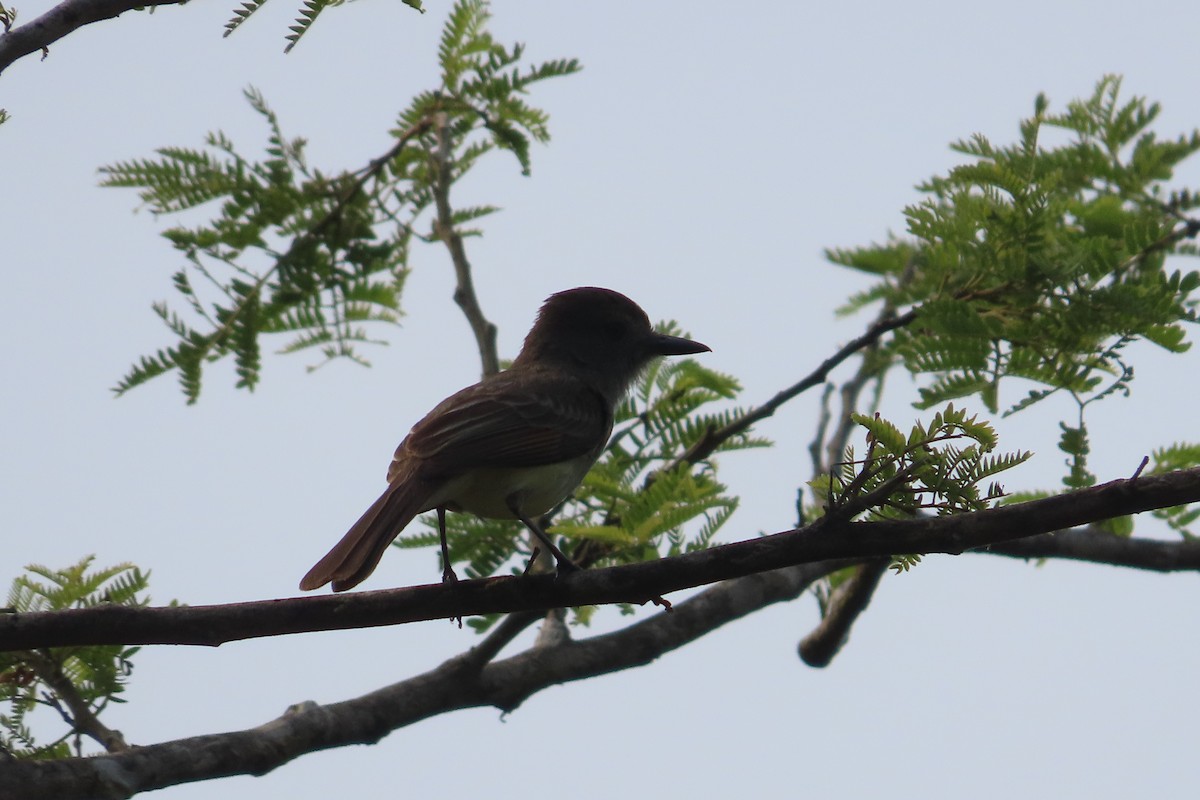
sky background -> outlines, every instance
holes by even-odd
[[[261,152],[267,131],[240,95],[248,84],[262,90],[289,135],[308,138],[310,163],[328,172],[361,166],[390,147],[387,131],[412,94],[435,85],[437,40],[448,4],[432,0],[423,16],[398,3],[360,2],[327,12],[290,56],[281,52],[297,4],[277,0],[227,40],[220,37],[234,3],[196,2],[89,26],[52,47],[48,60],[23,59],[0,76],[0,103],[14,118],[0,128],[0,258],[4,264],[0,471],[0,577],[6,582],[30,561],[61,568],[92,552],[100,565],[129,560],[151,571],[155,602],[215,603],[293,596],[299,578],[379,493],[393,447],[432,404],[478,377],[476,348],[454,303],[450,260],[439,247],[416,250],[401,328],[378,330],[392,345],[367,351],[372,370],[341,362],[306,375],[311,356],[269,357],[256,393],[235,392],[229,364],[210,369],[199,405],[188,408],[170,376],[114,401],[109,389],[139,355],[171,343],[148,304],[168,296],[180,259],[157,232],[174,221],[137,212],[133,191],[97,188],[97,167],[169,145],[200,146],[204,132],[221,128],[247,153]],[[531,60],[577,56],[585,71],[538,86],[531,100],[551,113],[552,143],[534,151],[533,177],[523,179],[511,158],[494,158],[456,190],[455,201],[504,207],[468,245],[482,307],[499,326],[501,357],[514,356],[541,300],[557,290],[592,283],[629,293],[655,319],[672,318],[713,349],[704,364],[740,376],[750,405],[802,377],[869,321],[831,313],[864,280],[823,261],[822,248],[861,245],[899,232],[916,183],[959,162],[946,143],[979,132],[1007,144],[1042,90],[1057,110],[1111,72],[1125,75],[1124,90],[1163,102],[1158,132],[1171,137],[1200,125],[1200,5],[1168,2],[893,3],[501,2],[491,28],[502,42],[525,41]],[[270,774],[170,788],[152,796],[173,800],[409,795],[524,797],[532,790],[572,798],[737,796],[1107,797],[1196,795],[1197,576],[1163,576],[1062,562],[1043,566],[970,555],[930,557],[910,574],[887,578],[844,652],[826,671],[803,667],[794,648],[818,617],[811,597],[760,613],[643,668],[542,692],[506,718],[490,708],[449,714],[395,733],[379,744],[309,755]],[[144,648],[124,704],[104,718],[137,744],[261,725],[297,702],[344,700],[433,667],[476,641],[471,631],[439,622],[363,631],[310,634],[204,648]],[[1133,396],[1096,410],[1092,469],[1104,480],[1129,475],[1152,447],[1195,437],[1196,359],[1142,351]],[[776,449],[726,457],[721,474],[743,504],[722,535],[730,541],[790,527],[817,411],[816,394],[789,405],[758,429]],[[1010,490],[1054,487],[1062,471],[1056,423],[1070,408],[1049,403],[1001,425],[1003,446],[1039,454],[1005,482]],[[365,589],[434,582],[439,574],[434,552],[389,552]],[[896,374],[882,412],[901,423],[914,419],[909,378]],[[50,6],[36,1],[18,7],[25,22]],[[598,615],[596,632],[621,624],[612,611]],[[1178,185],[1200,185],[1195,165],[1180,173]]]

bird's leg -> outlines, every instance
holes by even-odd
[[[548,550],[555,558],[558,573],[563,574],[578,571],[579,567],[572,562],[550,539],[535,522],[521,511],[516,496],[510,496],[506,501],[509,508],[516,518],[520,520]]]
[[[538,557],[541,553],[541,549],[540,545],[535,545],[532,551],[523,574],[523,575],[529,575],[531,570],[536,562]]]
[[[457,576],[452,567],[449,556],[445,522],[446,518],[446,508],[438,506],[437,511],[442,560],[443,562],[443,583],[453,583],[458,581]]]

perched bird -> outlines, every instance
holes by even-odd
[[[612,430],[614,410],[640,371],[656,356],[696,354],[711,349],[695,340],[655,333],[645,312],[625,295],[603,288],[581,287],[554,294],[545,301],[512,366],[448,397],[413,427],[397,449],[387,474],[388,487],[336,545],[301,580],[300,589],[312,590],[331,582],[335,593],[352,588],[369,576],[392,541],[419,512],[438,511],[444,582],[457,579],[450,565],[445,529],[445,511],[465,511],[487,518],[520,519],[555,558],[560,573],[577,568],[534,522],[575,490],[604,448]]]

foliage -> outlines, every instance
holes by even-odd
[[[283,52],[290,52],[304,34],[309,30],[319,14],[326,8],[343,5],[346,0],[304,0],[301,10],[293,25],[289,27],[290,33],[285,37],[288,42]],[[264,6],[268,0],[243,0],[241,8],[233,10],[234,16],[226,23],[224,36],[228,36],[252,15]],[[401,0],[404,4],[422,13],[426,12],[421,0]]]
[[[1200,444],[1192,443],[1178,443],[1153,451],[1151,458],[1152,464],[1149,470],[1150,474],[1157,474],[1200,466]],[[1170,528],[1186,539],[1194,539],[1198,536],[1190,527],[1200,516],[1200,509],[1190,505],[1184,505],[1153,511],[1154,516],[1165,521]],[[1132,523],[1129,523],[1129,532],[1132,533]]]
[[[179,214],[218,202],[218,216],[195,227],[174,226],[162,234],[185,259],[172,282],[187,311],[182,314],[161,301],[153,306],[177,342],[141,359],[114,387],[119,394],[176,368],[188,403],[198,399],[205,364],[233,356],[240,387],[252,389],[260,378],[262,336],[286,333],[285,354],[318,347],[326,360],[341,357],[363,361],[355,346],[369,341],[365,324],[397,321],[413,236],[427,243],[497,210],[490,206],[455,211],[448,220],[429,219],[431,206],[484,155],[496,149],[511,152],[528,175],[531,143],[548,141],[547,115],[522,99],[535,82],[577,72],[578,62],[566,59],[522,66],[523,47],[499,45],[487,31],[488,6],[478,0],[460,0],[449,15],[440,46],[441,85],[418,95],[400,115],[391,150],[359,171],[328,174],[307,164],[304,139],[288,139],[263,97],[251,88],[245,96],[269,128],[265,158],[257,161],[242,155],[224,133],[209,133],[204,148],[163,147],[155,158],[118,162],[101,170],[104,186],[136,188],[143,203],[156,215]]]
[[[829,512],[876,519],[907,517],[930,512],[940,515],[979,511],[993,506],[1005,494],[1002,485],[989,479],[1030,459],[1031,452],[992,455],[999,442],[991,425],[950,404],[927,424],[915,422],[907,436],[895,425],[879,415],[853,414],[854,422],[867,431],[867,453],[857,460],[851,447],[837,469],[809,482]]]
[[[571,498],[545,518],[550,534],[564,537],[564,546],[578,564],[589,566],[609,566],[675,555],[706,547],[737,507],[737,501],[716,478],[716,462],[710,457],[691,465],[683,455],[704,436],[740,416],[740,409],[710,410],[711,406],[734,398],[741,388],[734,378],[706,368],[690,358],[656,362],[641,377],[630,395],[617,410],[614,436],[603,455]],[[453,562],[465,564],[465,574],[475,577],[495,574],[517,554],[522,558],[510,569],[519,573],[530,553],[527,533],[519,522],[479,519],[467,514],[447,514],[447,533]],[[438,541],[436,516],[426,515],[423,530],[403,533],[397,541],[400,547],[426,547]],[[717,453],[768,445],[766,441],[743,433],[724,442]],[[575,609],[577,621],[588,622],[592,609]],[[494,618],[470,621],[477,629],[486,629]],[[673,326],[665,326],[666,332],[679,333]]]
[[[140,648],[117,645],[104,645],[32,651],[0,652],[0,699],[7,707],[6,713],[0,713],[0,754],[32,758],[58,758],[81,752],[80,731],[73,726],[48,744],[38,744],[26,721],[29,713],[39,706],[51,707],[73,724],[61,697],[69,692],[95,716],[112,703],[119,703],[133,666],[131,659]],[[25,567],[29,574],[16,577],[8,597],[9,613],[27,613],[91,607],[105,603],[140,607],[148,605],[149,597],[144,594],[149,575],[126,563],[88,572],[95,557],[89,556],[69,567],[55,571],[38,564]]]
[[[989,479],[1030,459],[1031,452],[991,455],[999,443],[993,426],[950,404],[926,425],[917,421],[906,437],[897,426],[878,415],[852,414],[854,422],[867,431],[867,455],[856,460],[853,449],[848,446],[844,460],[827,474],[810,480],[810,487],[829,514],[870,519],[905,518],[932,511],[939,515],[976,512],[995,505],[1007,495],[1000,484]],[[824,617],[829,595],[838,583],[848,578],[854,570],[843,570],[830,576],[814,588]],[[920,554],[896,554],[889,567],[898,574],[908,571],[922,560]]]
[[[1045,96],[1036,98],[1033,116],[1021,122],[1018,142],[1000,147],[978,134],[952,147],[972,160],[922,184],[926,199],[906,209],[910,238],[869,247],[828,252],[832,261],[879,277],[878,282],[848,303],[846,312],[880,300],[892,308],[918,307],[917,323],[897,332],[883,349],[883,357],[931,380],[921,388],[920,408],[976,395],[993,414],[1000,410],[1000,379],[1015,379],[1035,387],[1004,412],[1013,414],[1059,392],[1072,397],[1079,417],[1062,424],[1059,448],[1069,455],[1065,486],[1078,489],[1096,482],[1087,468],[1089,441],[1084,412],[1089,404],[1117,394],[1128,395],[1134,375],[1123,354],[1130,343],[1145,340],[1176,354],[1187,349],[1184,324],[1197,322],[1194,292],[1200,284],[1200,273],[1168,268],[1169,255],[1195,256],[1200,221],[1187,215],[1200,204],[1200,194],[1167,187],[1177,165],[1200,149],[1200,132],[1163,140],[1150,129],[1160,108],[1140,97],[1119,101],[1120,79],[1106,76],[1089,99],[1073,101],[1062,114],[1051,114]]]

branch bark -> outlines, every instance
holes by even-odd
[[[666,611],[614,633],[530,649],[511,658],[484,665],[475,655],[475,649],[451,659],[431,671],[345,702],[322,705],[309,702],[290,707],[281,717],[253,729],[200,736],[132,749],[126,753],[49,761],[19,761],[0,768],[0,797],[20,797],[24,800],[62,800],[129,797],[138,792],[236,774],[261,775],[303,754],[339,746],[375,743],[393,731],[435,715],[466,708],[491,706],[508,712],[516,709],[526,698],[550,686],[648,664],[664,653],[679,648],[715,629],[766,606],[796,598],[817,578],[846,563],[810,564],[748,577],[712,588]]]
[[[1149,510],[1200,501],[1200,467],[1166,474],[1119,480],[1055,497],[963,515],[860,523],[825,517],[806,527],[662,560],[569,574],[495,578],[355,594],[284,599],[225,605],[157,608],[106,607],[0,616],[0,651],[87,644],[184,644],[215,645],[243,639],[300,632],[368,627],[442,618],[621,602],[644,602],[667,593],[790,566],[834,559],[864,560],[900,553],[958,553]],[[1091,534],[1087,546],[1130,562],[1140,558],[1165,570],[1200,570],[1200,541],[1166,542]],[[1043,549],[1054,547],[1048,540],[1041,540]]]
[[[389,733],[435,715],[465,708],[490,706],[510,713],[529,697],[550,686],[642,666],[721,627],[775,603],[793,601],[815,581],[854,562],[839,560],[803,564],[723,582],[674,607],[616,632],[579,641],[566,640],[532,648],[509,658],[489,664],[501,647],[537,618],[533,613],[510,617],[482,642],[431,671],[353,699],[321,706],[310,701],[290,707],[281,717],[253,729],[198,736],[88,758],[12,762],[0,769],[0,797],[19,796],[26,800],[72,800],[76,798],[126,798],[141,791],[237,774],[262,775],[303,754],[341,746],[377,742]],[[1042,535],[974,551],[983,554],[1043,557],[1057,539],[1065,540],[1064,557],[1120,564],[1159,570],[1200,570],[1200,541],[1170,542],[1119,538],[1093,528]],[[1027,545],[1023,554],[1000,552],[1006,547]]]
[[[32,53],[40,51],[48,55],[48,46],[83,26],[113,18],[129,10],[182,3],[186,0],[66,0],[25,25],[17,26],[0,35],[0,73],[17,60]]]
[[[437,215],[434,225],[434,233],[447,247],[455,270],[456,282],[454,300],[465,315],[475,337],[481,360],[483,377],[499,372],[496,325],[486,318],[478,301],[462,237],[455,228],[452,208],[449,198],[450,188],[454,181],[453,166],[453,144],[449,126],[449,115],[440,111],[437,122],[438,147],[436,153],[437,178],[433,185],[433,193]]]
[[[982,548],[977,552],[1027,560],[1038,559],[1064,559],[1161,572],[1178,571],[1181,554],[1191,551],[1200,554],[1200,541],[1165,541],[1115,536],[1094,526],[1083,528],[1033,536],[1019,540],[995,544]],[[1191,561],[1195,555],[1184,559]]]
[[[835,588],[829,597],[828,605],[820,622],[811,632],[802,639],[797,648],[801,660],[810,667],[821,668],[827,667],[848,641],[850,632],[855,622],[866,610],[889,565],[889,559],[875,559],[857,567],[855,574]]]

